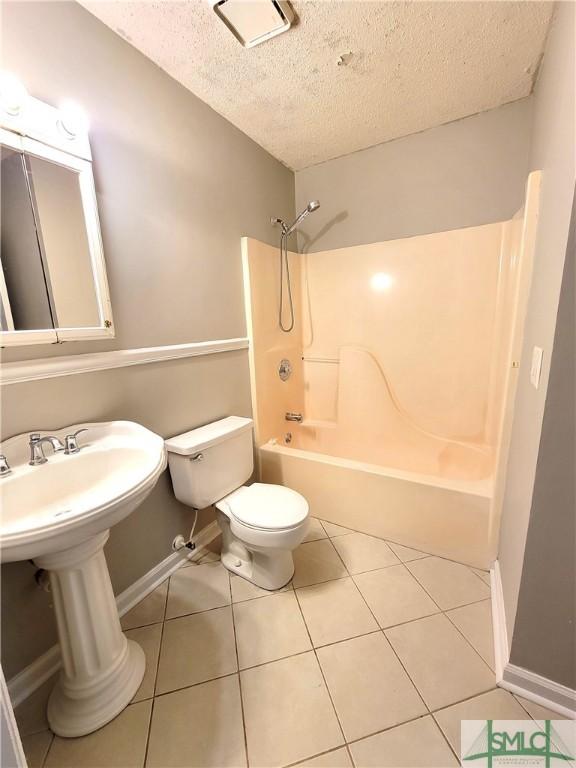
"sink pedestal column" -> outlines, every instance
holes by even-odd
[[[58,629],[63,668],[58,681],[49,699],[47,716],[51,728],[58,736],[75,737],[87,734],[103,726],[121,712],[132,699],[142,680],[145,669],[145,658],[142,649],[122,632],[103,548],[110,531],[105,531],[68,550],[35,558],[35,563],[49,572]]]

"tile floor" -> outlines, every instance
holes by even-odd
[[[484,572],[314,519],[305,542],[295,553],[296,572],[292,584],[272,594],[228,573],[216,555],[209,554],[197,564],[187,564],[121,619],[128,636],[140,643],[147,657],[147,673],[131,705],[109,725],[89,736],[71,740],[55,737],[48,731],[44,713],[51,680],[16,710],[30,768],[148,768],[313,766],[317,768],[431,766],[442,768],[458,765],[460,719],[538,719],[551,713],[495,687],[489,580]]]

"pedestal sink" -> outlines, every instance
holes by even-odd
[[[129,703],[140,684],[144,673],[145,661],[142,649],[122,633],[103,548],[108,538],[110,527],[130,514],[151,491],[166,465],[163,439],[140,425],[125,421],[75,425],[51,433],[61,440],[80,429],[87,429],[78,439],[81,450],[69,456],[46,447],[47,464],[29,467],[29,435],[21,435],[3,442],[2,449],[13,471],[0,479],[0,557],[3,562],[31,559],[49,572],[63,665],[59,680],[49,698],[48,719],[51,729],[59,736],[74,737],[90,733],[110,721]]]

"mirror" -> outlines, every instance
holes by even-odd
[[[4,346],[24,344],[51,343],[75,339],[96,338],[113,335],[113,330],[91,164],[85,157],[0,128],[0,344]],[[68,148],[64,135],[55,134],[57,143]],[[78,154],[86,154],[87,136]]]

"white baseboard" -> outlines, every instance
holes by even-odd
[[[164,581],[182,565],[183,561],[188,560],[192,561],[200,559],[205,553],[207,545],[218,536],[220,531],[217,522],[213,521],[199,532],[194,538],[196,548],[192,551],[185,549],[174,552],[167,557],[120,594],[116,598],[119,615],[122,616],[126,613]]]
[[[490,572],[491,580],[491,595],[496,682],[498,686],[502,688],[549,709],[565,717],[576,719],[576,692],[569,688],[541,676],[535,673],[510,663],[510,649],[507,630],[505,607],[499,564],[496,560]]]
[[[207,545],[219,535],[220,530],[215,520],[200,531],[198,535],[193,538],[197,548],[191,552],[186,549],[172,553],[116,597],[116,601],[119,615],[122,616],[143,599],[180,567],[186,560],[193,561],[200,559],[206,552]],[[45,653],[12,678],[7,684],[10,697],[14,708],[27,698],[54,674],[58,671],[61,665],[60,650],[58,645],[54,645]]]
[[[576,719],[576,691],[518,666],[508,663],[504,669],[502,680],[498,683],[500,687],[538,704],[571,719]]]
[[[495,665],[495,671],[497,684],[499,684],[503,677],[503,671],[509,661],[510,650],[508,641],[505,608],[499,563],[496,559],[490,571],[491,591],[491,599],[493,630]]]

